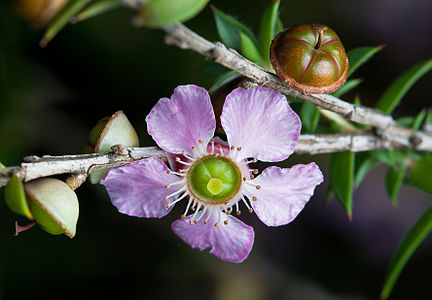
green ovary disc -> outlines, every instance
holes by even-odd
[[[225,158],[219,157],[207,157],[197,161],[192,167],[188,175],[188,181],[191,191],[195,197],[202,201],[210,203],[223,203],[232,198],[237,192],[241,183],[241,174],[237,166],[231,161]]]

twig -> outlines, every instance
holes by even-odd
[[[351,121],[358,123],[375,127],[378,134],[386,140],[393,142],[418,151],[432,151],[432,135],[428,133],[420,131],[414,131],[410,129],[398,126],[391,116],[382,113],[377,110],[357,105],[351,104],[330,95],[322,94],[307,94],[295,89],[284,82],[276,75],[268,72],[242,56],[234,50],[228,48],[220,42],[213,43],[205,39],[181,24],[179,24],[165,28],[167,35],[165,40],[168,45],[175,45],[183,49],[189,49],[197,52],[232,70],[236,71],[252,80],[260,85],[278,90],[281,92],[313,103],[319,107],[336,113]]]
[[[26,182],[37,178],[69,173],[72,174],[66,181],[74,190],[78,187],[86,180],[88,174],[94,170],[118,167],[137,160],[152,156],[158,157],[166,161],[167,152],[156,147],[126,148],[116,145],[111,153],[102,153],[56,156],[45,156],[41,157],[33,156],[27,157],[25,162],[18,166],[4,168],[0,173],[0,187],[5,186],[12,175],[16,174],[22,181]],[[295,150],[295,154],[314,154],[329,153],[343,151],[351,151],[356,152],[385,149],[392,150],[408,148],[403,144],[399,144],[381,137],[370,135],[360,134],[356,135],[346,134],[337,134],[335,135],[301,135]]]

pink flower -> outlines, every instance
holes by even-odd
[[[201,250],[211,248],[210,253],[223,260],[238,263],[246,259],[252,248],[254,237],[254,230],[231,214],[234,210],[239,214],[239,202],[243,203],[250,212],[255,211],[260,220],[269,226],[277,226],[289,223],[298,215],[313,194],[315,187],[323,181],[323,175],[316,164],[296,165],[290,168],[269,167],[254,179],[257,170],[249,169],[248,163],[258,160],[272,162],[281,161],[289,157],[293,152],[300,133],[301,123],[298,116],[292,111],[283,95],[273,90],[260,87],[249,90],[237,88],[227,96],[221,117],[221,123],[227,135],[228,144],[213,138],[215,127],[215,117],[207,90],[193,85],[178,86],[170,99],[162,97],[146,118],[149,133],[160,147],[170,153],[177,155],[176,163],[185,166],[176,172],[170,171],[164,162],[157,158],[153,157],[134,162],[119,168],[111,170],[103,182],[114,204],[122,214],[141,217],[163,217],[180,201],[186,202],[185,214],[172,224],[173,232],[191,246]]]

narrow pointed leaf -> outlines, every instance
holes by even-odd
[[[275,32],[275,27],[277,23],[278,17],[278,12],[280,1],[276,0],[272,4],[264,13],[261,23],[260,30],[260,46],[262,57],[264,58],[266,65],[270,65],[270,45],[273,38],[277,32]]]
[[[320,112],[314,104],[309,102],[305,102],[302,106],[300,113],[300,115],[305,132],[310,133],[314,133],[316,129],[320,116]]]
[[[91,0],[70,0],[54,17],[47,29],[44,36],[40,42],[40,47],[45,47],[57,34],[61,30],[65,27],[67,23],[71,21],[71,19],[85,7]]]
[[[355,169],[354,184],[356,187],[359,186],[367,174],[374,168],[378,165],[378,161],[373,157],[372,157],[367,153],[360,153],[362,154],[357,154],[355,161],[356,166]]]
[[[241,52],[245,57],[259,65],[262,65],[262,59],[258,49],[255,44],[250,37],[242,32],[240,32],[240,36]]]
[[[332,154],[330,164],[330,175],[331,185],[337,197],[345,209],[350,220],[351,220],[352,216],[352,197],[353,191],[354,169],[355,157],[353,152],[347,151]]]
[[[416,65],[396,79],[385,92],[378,101],[377,108],[386,113],[390,114],[399,103],[403,97],[414,83],[420,79],[423,75],[432,69],[432,59],[429,59],[420,63]]]
[[[389,169],[386,176],[386,189],[389,196],[393,205],[397,205],[398,201],[398,197],[399,191],[404,179],[406,171],[406,168],[403,164],[403,166],[399,168],[393,167],[389,168]]]
[[[231,80],[240,76],[240,74],[235,71],[229,71],[225,73],[224,73],[217,77],[216,81],[215,82],[211,87],[209,90],[209,94],[213,92],[220,87]]]
[[[238,51],[241,51],[240,32],[241,32],[249,36],[249,38],[253,41],[255,45],[259,45],[254,35],[250,29],[233,17],[212,6],[212,8],[215,20],[218,33],[222,41],[225,45]]]
[[[0,161],[0,171],[5,168],[5,167]]]
[[[332,93],[333,96],[338,97],[339,97],[345,94],[359,85],[362,81],[362,79],[353,79],[349,80],[341,87],[336,91]]]
[[[408,182],[412,185],[422,190],[427,193],[432,194],[432,155],[426,155],[419,159],[411,171]]]
[[[409,231],[398,248],[390,264],[384,284],[381,293],[380,299],[384,300],[388,298],[400,274],[407,262],[410,258],[414,252],[432,230],[432,208],[426,211],[426,212]]]
[[[383,49],[384,45],[379,45],[381,46],[373,47],[361,47],[355,48],[347,52],[347,54],[349,61],[349,68],[348,77],[356,71],[360,66],[366,62],[374,55],[378,52]]]
[[[412,126],[410,127],[414,130],[419,130],[422,123],[426,116],[426,111],[424,110],[422,110],[416,117],[413,122]]]
[[[178,22],[184,22],[196,16],[207,4],[209,0],[152,0],[148,1],[142,1],[143,5],[140,10],[139,16],[136,19],[136,24],[152,28],[159,28],[172,25]]]
[[[80,22],[85,20],[102,14],[106,12],[116,8],[120,6],[120,1],[116,0],[103,0],[94,3],[90,5],[79,13],[73,20],[75,23]]]

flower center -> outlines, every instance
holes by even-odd
[[[239,169],[234,162],[224,157],[219,157],[207,156],[197,161],[191,166],[187,176],[188,185],[193,196],[198,200],[209,203],[218,204],[228,202],[239,190],[241,183],[241,174]]]

